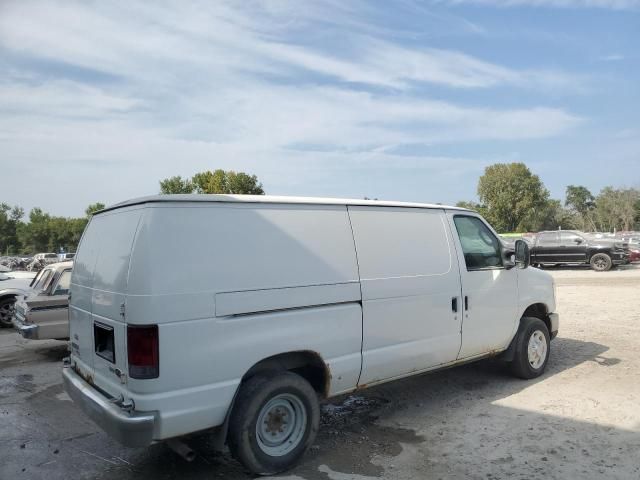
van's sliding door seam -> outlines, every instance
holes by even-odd
[[[361,320],[361,330],[360,361],[360,371],[356,382],[356,386],[359,385],[360,379],[362,374],[363,366],[363,357],[364,335],[364,303],[362,289],[362,281],[360,271],[359,261],[356,241],[352,223],[350,216],[350,209],[348,205],[345,205],[353,242],[357,269],[358,275],[358,281],[360,292]]]

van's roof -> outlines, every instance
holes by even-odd
[[[418,203],[374,200],[308,197],[256,195],[199,194],[165,194],[141,197],[114,204],[101,211],[105,211],[128,206],[149,203],[182,202],[220,202],[243,203],[268,203],[291,204],[349,205],[364,205],[421,208],[467,210],[463,208],[437,204]]]

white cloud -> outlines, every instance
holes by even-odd
[[[285,75],[302,70],[329,76],[343,81],[406,89],[410,82],[423,82],[462,88],[474,88],[513,84],[544,87],[575,83],[575,77],[559,72],[519,71],[500,66],[454,51],[430,48],[411,48],[372,38],[355,29],[342,51],[328,53],[302,45],[283,42],[287,29],[278,21],[267,22],[258,10],[252,13],[224,3],[204,4],[203,9],[149,6],[145,8],[108,8],[109,4],[92,6],[27,2],[6,5],[0,20],[0,44],[15,51],[116,74],[152,78],[157,82],[177,77],[182,66],[188,74],[229,73],[238,70]],[[309,26],[319,13],[312,9],[293,26],[297,31],[304,22]]]
[[[620,54],[612,54],[604,56],[603,56],[599,58],[599,60],[609,62],[613,62],[620,61],[625,59],[625,56]]]
[[[540,7],[569,8],[600,8],[622,10],[640,8],[640,0],[444,0],[448,3],[455,4],[473,4],[503,7],[525,6]]]
[[[65,119],[90,117],[99,118],[115,113],[124,113],[136,107],[139,101],[130,97],[113,95],[95,87],[70,81],[53,81],[33,84],[13,84],[3,85],[0,89],[0,106],[7,111],[11,111],[15,115],[36,115],[61,117]]]
[[[22,61],[0,81],[0,141],[3,178],[19,179],[45,172],[65,183],[76,180],[74,194],[82,205],[98,200],[109,202],[156,191],[158,179],[175,174],[189,175],[201,169],[215,167],[242,169],[257,173],[273,193],[302,193],[301,186],[341,168],[352,169],[385,164],[395,168],[425,168],[448,161],[451,171],[467,170],[474,161],[467,159],[416,155],[412,158],[390,154],[394,147],[410,144],[456,144],[467,141],[536,139],[559,135],[584,121],[563,109],[543,106],[501,108],[466,105],[429,98],[423,91],[430,85],[468,91],[504,87],[532,90],[564,88],[576,84],[574,76],[554,70],[517,70],[486,61],[458,51],[413,46],[382,35],[370,36],[379,27],[365,20],[372,7],[343,2],[328,4],[218,2],[195,5],[164,3],[61,3],[17,1],[0,5],[0,47]],[[330,25],[344,33],[341,40],[316,38],[319,34],[300,35],[316,25]],[[47,186],[32,194],[63,203]],[[19,198],[24,192],[14,180],[4,192]],[[311,189],[307,193],[334,194],[329,184],[325,190]]]

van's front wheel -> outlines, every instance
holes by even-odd
[[[511,369],[514,374],[523,379],[531,379],[542,375],[546,367],[550,352],[550,335],[547,326],[542,320],[532,317],[522,318],[520,327],[517,335],[514,356],[511,362]]]
[[[317,394],[305,379],[291,372],[270,372],[272,373],[254,376],[242,384],[232,411],[229,424],[228,442],[232,455],[254,474],[269,475],[281,472],[292,467],[313,441],[318,430],[320,415]]]

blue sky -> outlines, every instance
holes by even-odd
[[[57,215],[81,215],[86,205],[98,201],[112,203],[133,197],[157,193],[159,179],[215,168],[234,169],[257,174],[269,194],[358,197],[446,203],[475,199],[477,180],[489,163],[523,161],[542,178],[554,197],[562,199],[566,184],[584,184],[595,193],[607,185],[640,187],[640,0],[523,0],[345,1],[85,2],[8,1],[0,3],[0,200],[28,208],[38,206]]]

